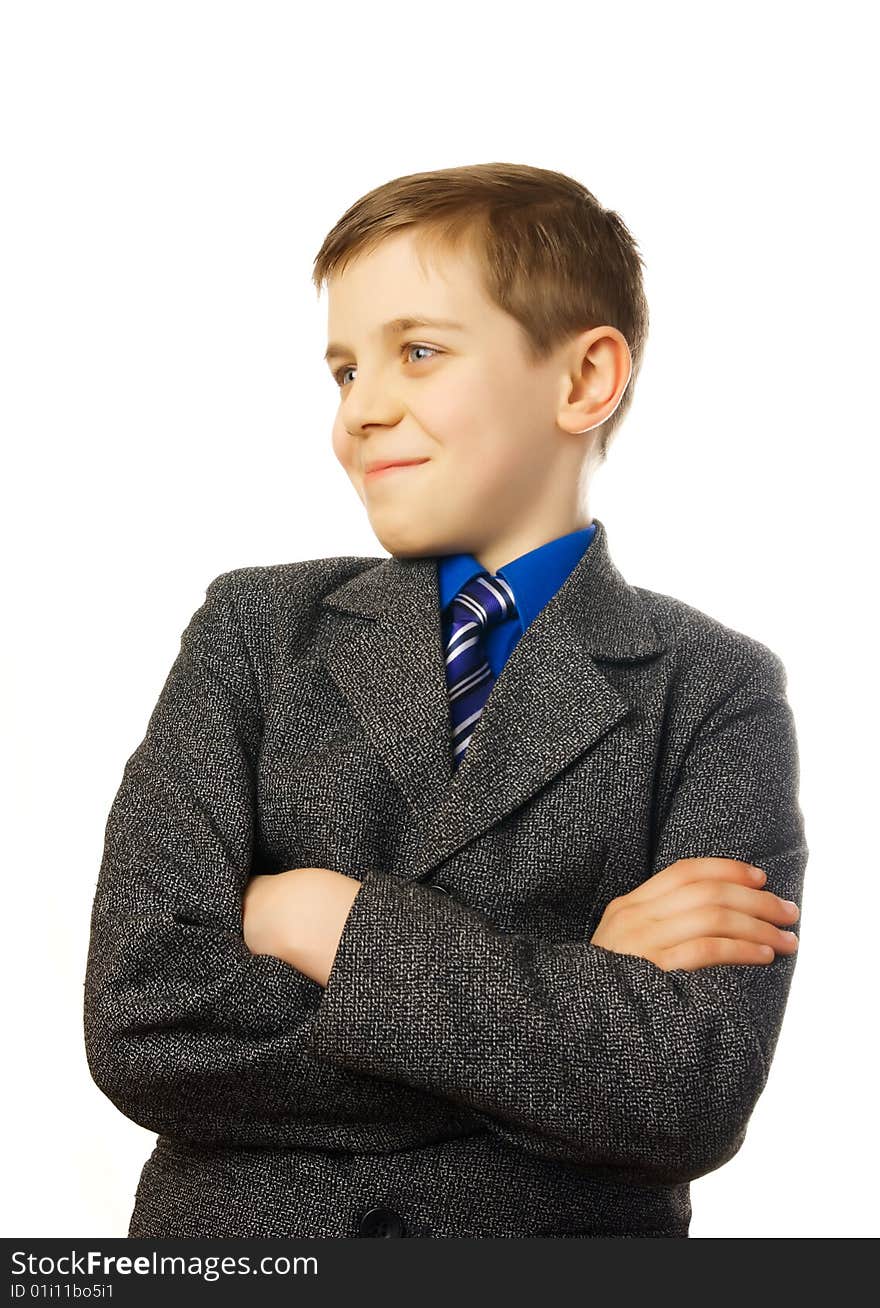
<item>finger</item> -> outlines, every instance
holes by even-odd
[[[680,859],[663,869],[621,898],[638,902],[646,902],[679,887],[695,881],[707,879],[732,882],[753,887],[762,885],[767,879],[764,870],[739,860],[720,857],[695,857]]]
[[[777,955],[773,948],[750,941],[732,939],[728,937],[702,937],[659,952],[656,964],[666,971],[675,969],[692,971],[711,966],[737,964],[766,965],[775,961]]]
[[[706,936],[726,937],[770,946],[775,950],[790,952],[797,947],[795,934],[740,911],[721,905],[709,904],[666,918],[649,918],[636,905],[626,909],[615,920],[619,938],[658,950],[670,948]]]
[[[778,925],[792,925],[799,920],[800,910],[796,903],[784,899],[773,892],[711,878],[685,884],[644,902],[637,907],[647,918],[657,920],[680,915],[702,907],[726,907]]]

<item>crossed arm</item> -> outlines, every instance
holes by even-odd
[[[770,964],[778,953],[789,954],[797,950],[797,936],[783,928],[800,917],[797,904],[760,888],[767,879],[764,870],[732,858],[683,858],[658,872],[630,894],[611,901],[590,941],[614,952],[645,957],[661,968],[691,971],[721,964]],[[326,988],[346,921],[363,882],[334,870],[298,867],[281,874],[251,878],[243,899],[243,935],[251,953],[274,955]]]

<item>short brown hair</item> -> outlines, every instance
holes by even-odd
[[[627,341],[632,359],[632,376],[616,410],[600,428],[599,462],[604,461],[610,444],[629,408],[648,330],[648,308],[642,281],[642,260],[635,241],[617,212],[604,208],[586,187],[563,173],[522,164],[495,162],[405,175],[382,184],[354,202],[327,235],[315,259],[312,278],[319,296],[325,281],[357,255],[373,250],[390,234],[412,226],[419,249],[438,248],[454,251],[467,241],[484,270],[485,290],[493,302],[521,324],[533,362],[538,363],[574,334],[604,324],[616,327]]]

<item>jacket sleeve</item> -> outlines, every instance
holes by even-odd
[[[332,1109],[316,1100],[313,1058],[302,1051],[302,1031],[321,987],[277,957],[251,954],[243,938],[241,902],[255,850],[255,759],[262,733],[262,714],[250,658],[239,627],[232,572],[211,581],[204,602],[190,620],[143,739],[128,760],[109,815],[93,907],[84,988],[85,1048],[92,1078],[123,1114],[148,1129],[196,1141],[263,1145],[285,1142],[296,1119],[326,1120]]]
[[[645,958],[610,951],[587,942],[550,942],[498,930],[479,912],[425,886],[371,868],[346,920],[328,982],[307,1036],[314,1053],[347,1067],[433,1090],[474,1111],[488,1128],[521,1150],[637,1183],[678,1183],[698,1178],[727,1162],[743,1144],[748,1120],[765,1085],[797,956],[778,956],[769,964],[665,971]],[[808,851],[798,801],[799,772],[794,724],[786,698],[784,665],[762,645],[761,656],[693,733],[653,845],[650,868],[631,869],[629,890],[681,857],[722,856],[754,863],[769,873],[765,888],[799,903]]]

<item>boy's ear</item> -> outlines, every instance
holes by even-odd
[[[631,353],[626,339],[619,330],[610,326],[603,326],[578,335],[573,344],[574,351],[571,362],[570,385],[564,398],[558,421],[562,429],[573,435],[585,434],[597,429],[616,411],[631,379],[633,369]]]

